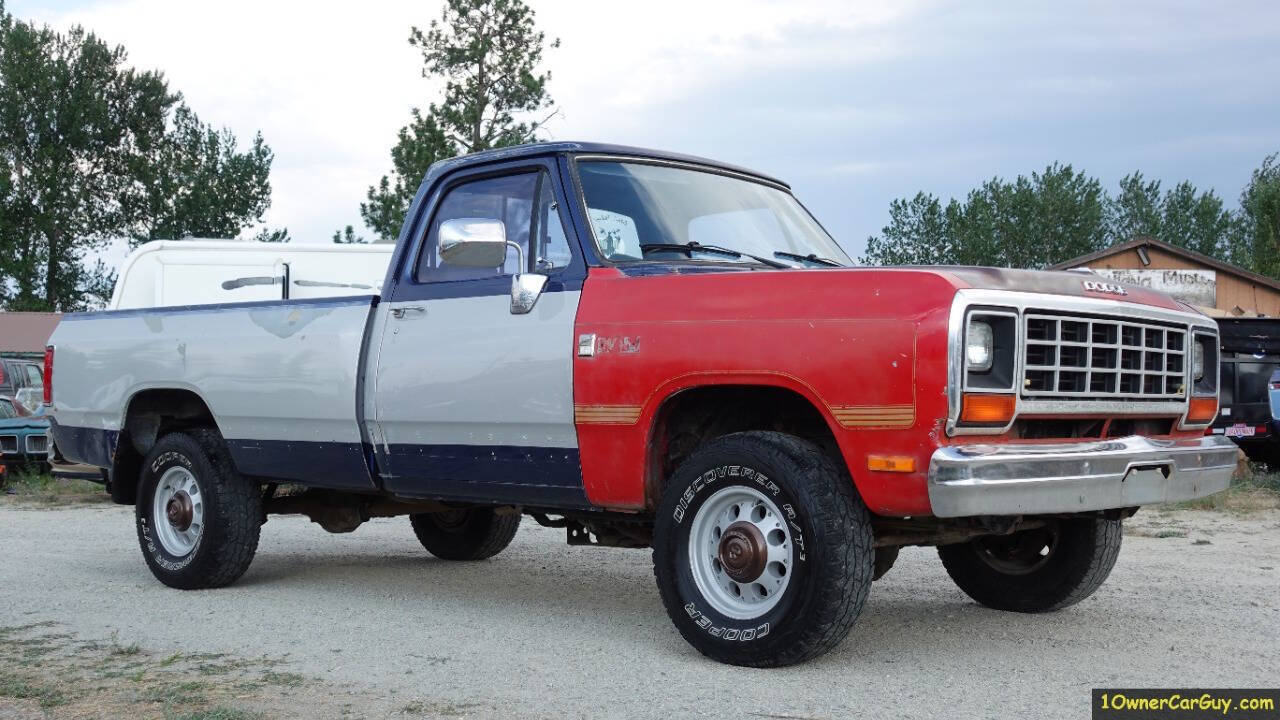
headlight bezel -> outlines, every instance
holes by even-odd
[[[1219,359],[1218,336],[1194,327],[1191,334],[1191,353],[1192,357],[1189,370],[1192,395],[1202,397],[1218,394],[1219,388],[1220,363]],[[1199,355],[1200,369],[1198,375],[1195,366]]]

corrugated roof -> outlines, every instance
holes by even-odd
[[[29,312],[14,312],[0,311],[0,352],[11,353],[43,353],[49,339],[61,318],[61,313]]]

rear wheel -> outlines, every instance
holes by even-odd
[[[519,514],[499,514],[493,508],[459,508],[446,511],[410,515],[412,527],[421,544],[436,557],[447,560],[474,561],[486,559],[496,555],[508,546],[516,534],[521,518]]]
[[[980,537],[964,543],[939,547],[939,554],[946,570],[958,587],[979,603],[995,609],[1030,613],[1057,610],[1074,604],[1088,597],[1104,582],[1115,564],[1121,544],[1121,521],[1095,518],[1052,520],[1045,526],[1002,536]]]
[[[817,446],[794,437],[772,432],[743,432],[715,439],[692,454],[676,471],[665,490],[656,518],[653,553],[655,575],[664,606],[682,636],[699,651],[717,661],[743,666],[770,667],[799,663],[832,649],[846,637],[867,599],[873,573],[872,532],[868,513],[847,477]]]
[[[211,588],[227,585],[239,578],[250,565],[257,548],[262,515],[261,497],[258,486],[236,472],[216,431],[194,430],[187,433],[172,433],[161,438],[150,452],[143,467],[136,503],[137,533],[144,557],[154,576],[168,586],[183,589]]]

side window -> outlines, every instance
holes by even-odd
[[[34,387],[43,388],[43,379],[40,369],[34,365],[26,365],[25,367],[29,383],[29,386]]]
[[[539,273],[565,267],[571,263],[572,255],[560,216],[559,209],[551,183],[551,176],[545,170],[541,175],[539,185],[540,189],[536,217],[537,249],[533,269]]]
[[[509,251],[504,267],[484,268],[462,267],[439,262],[437,251],[440,225],[447,220],[469,218],[498,220],[504,223],[507,241],[519,244],[528,258],[534,201],[538,175],[535,171],[521,174],[477,180],[454,187],[441,200],[433,218],[416,268],[416,279],[420,282],[436,282],[485,278],[515,273],[517,260],[515,251]]]

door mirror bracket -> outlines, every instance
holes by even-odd
[[[548,280],[548,276],[536,273],[523,273],[512,276],[511,301],[510,310],[512,314],[526,314],[531,311],[542,293]]]

